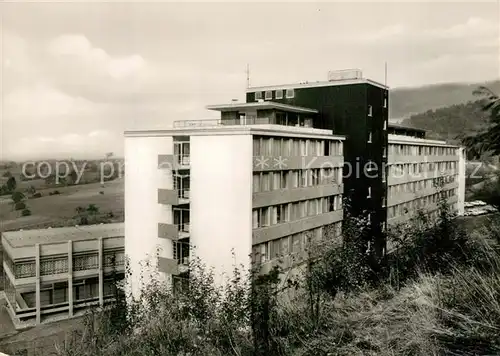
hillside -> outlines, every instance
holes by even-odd
[[[478,99],[472,94],[474,89],[481,85],[485,85],[494,91],[500,93],[500,80],[483,83],[460,83],[438,84],[421,87],[411,88],[397,88],[391,89],[389,115],[392,120],[404,118],[431,110],[442,108],[465,103]]]
[[[488,113],[481,110],[481,105],[480,101],[469,101],[469,102],[450,106],[433,110],[428,110],[419,114],[414,115],[402,121],[402,124],[428,130],[427,137],[446,140],[450,142],[457,143],[458,141],[457,136],[464,134],[469,134],[478,131],[488,123]]]

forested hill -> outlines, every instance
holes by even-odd
[[[480,101],[472,101],[462,104],[454,105],[434,110],[429,110],[425,112],[411,116],[410,118],[406,119],[401,122],[404,125],[425,129],[428,130],[426,137],[430,138],[442,139],[453,143],[458,143],[457,136],[464,134],[468,134],[476,132],[486,125],[488,121],[488,113],[481,110],[482,107]]]
[[[461,84],[463,83],[438,84],[421,87],[409,88],[397,88],[391,89],[389,102],[390,106],[389,115],[391,119],[400,119],[405,118],[439,108],[446,108],[454,105],[463,104],[478,99],[472,93],[478,86],[483,85],[500,94],[500,80],[490,82]],[[462,109],[456,108],[451,111],[459,111]]]

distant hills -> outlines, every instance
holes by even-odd
[[[458,83],[438,84],[420,87],[408,88],[395,88],[390,90],[389,111],[389,116],[392,121],[399,121],[404,118],[408,118],[413,115],[420,114],[435,109],[447,107],[458,104],[464,104],[470,101],[474,101],[478,99],[472,93],[478,86],[483,85],[500,94],[500,80],[480,83]]]
[[[433,85],[415,88],[403,88],[391,90],[389,118],[404,125],[428,130],[426,137],[445,140],[451,143],[459,143],[459,135],[471,134],[485,127],[488,123],[488,113],[482,111],[481,98],[473,95],[473,91],[481,85],[486,86],[500,95],[500,80],[482,83],[464,84],[457,83]]]
[[[470,101],[466,103],[454,105],[424,112],[403,120],[401,124],[408,126],[420,128],[427,130],[426,138],[442,139],[454,144],[459,142],[458,136],[464,134],[468,135],[478,131],[485,127],[488,123],[489,117],[487,112],[482,111],[482,105],[480,101]]]

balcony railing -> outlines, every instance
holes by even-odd
[[[180,199],[184,199],[188,200],[190,197],[190,190],[187,188],[183,189],[177,189],[178,193],[178,198]]]
[[[188,223],[182,223],[177,225],[179,233],[180,232],[189,233],[190,231],[190,224]]]
[[[231,126],[261,125],[273,124],[285,126],[312,127],[310,124],[304,122],[298,123],[289,123],[287,124],[279,119],[274,119],[267,117],[262,118],[250,117],[239,119],[218,119],[196,120],[186,120],[174,121],[174,127],[178,128],[201,127],[208,127]]]
[[[190,155],[188,154],[176,154],[178,155],[174,155],[174,163],[175,161],[178,165],[187,166],[190,164]]]

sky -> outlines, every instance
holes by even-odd
[[[204,106],[229,102],[233,99],[244,100],[247,77],[246,70],[249,64],[251,86],[282,84],[306,81],[326,80],[328,71],[349,68],[362,68],[364,77],[384,82],[384,62],[388,63],[388,82],[389,87],[414,86],[445,82],[470,82],[491,80],[499,78],[499,5],[498,1],[480,2],[390,2],[242,3],[109,2],[88,2],[0,3],[1,27],[1,76],[0,159],[83,158],[103,157],[106,152],[123,153],[123,130],[168,128],[174,120],[216,118],[219,113],[207,111]]]

